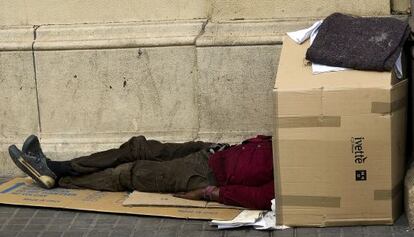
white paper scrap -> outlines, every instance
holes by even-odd
[[[253,225],[255,229],[260,230],[281,230],[289,228],[288,226],[280,225],[276,225],[276,219],[275,214],[273,211],[270,211],[263,213],[262,217]]]
[[[307,40],[315,30],[317,31],[323,21],[321,20],[316,22],[310,27],[305,29],[304,29],[292,32],[288,32],[287,34],[290,38],[296,42],[296,43],[301,44]]]
[[[235,228],[245,226],[251,226],[258,230],[268,230],[285,229],[290,227],[284,226],[276,226],[275,205],[275,198],[270,202],[272,202],[272,208],[271,206],[272,211],[248,210],[243,211],[237,216],[234,219],[225,221],[214,220],[210,223],[213,225],[217,225],[218,229],[224,229]]]
[[[211,223],[214,225],[230,225],[249,224],[253,224],[259,219],[262,212],[263,211],[255,210],[244,210],[237,216],[234,219],[225,221],[213,220]]]

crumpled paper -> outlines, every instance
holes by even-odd
[[[275,209],[276,208],[275,201],[273,198],[272,203],[271,211],[249,210],[244,210],[237,216],[234,219],[225,221],[213,220],[210,225],[216,225],[219,229],[223,229],[236,228],[244,226],[251,226],[257,230],[268,230],[285,229],[290,227],[280,225],[276,225]]]

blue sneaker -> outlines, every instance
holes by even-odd
[[[55,184],[56,176],[49,168],[46,163],[46,158],[41,156],[37,156],[26,154],[19,150],[14,144],[9,147],[9,153],[11,158],[18,168],[35,180],[37,184],[44,188],[48,189],[53,188]]]
[[[22,148],[22,152],[25,154],[32,156],[40,157],[42,159],[48,159],[44,154],[41,147],[38,137],[34,135],[30,135],[25,141],[23,144]]]

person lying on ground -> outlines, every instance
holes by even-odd
[[[262,135],[243,141],[242,144],[230,146],[226,144],[201,142],[202,141],[179,143],[164,143],[154,140],[148,140],[143,136],[133,137],[118,148],[104,151],[66,161],[57,161],[47,158],[42,151],[39,140],[36,136],[32,135],[25,140],[21,151],[14,145],[9,146],[9,151],[11,158],[18,168],[31,177],[42,187],[48,189],[56,187],[67,188],[90,189],[104,191],[131,191],[136,190],[144,192],[173,193],[177,197],[196,200],[210,200],[229,205],[235,205],[253,209],[270,209],[271,201],[274,197],[273,169],[271,137]]]

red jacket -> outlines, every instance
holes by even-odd
[[[248,139],[239,145],[233,146],[223,151],[213,154],[209,160],[209,165],[213,172],[220,188],[219,195],[220,202],[229,205],[236,205],[254,209],[270,209],[271,205],[271,201],[274,197],[273,165],[272,152],[272,144],[271,137],[259,135],[255,138]]]

